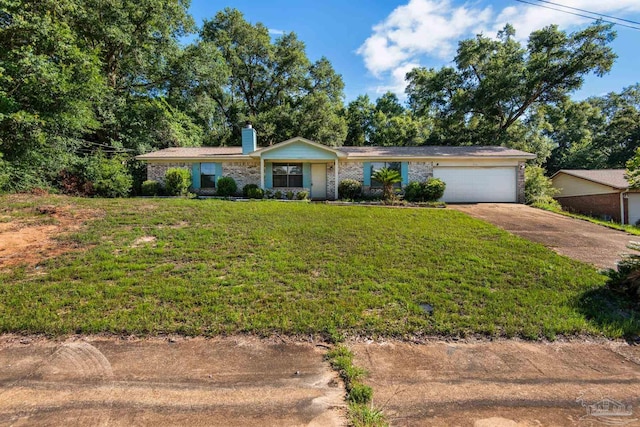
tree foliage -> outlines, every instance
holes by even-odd
[[[347,108],[347,133],[345,145],[352,146],[372,145],[377,146],[407,146],[422,145],[425,141],[430,128],[428,118],[419,118],[401,104],[395,94],[388,92],[378,98],[374,106],[367,95],[360,96],[350,103]]]
[[[343,81],[325,57],[313,63],[305,55],[304,45],[293,32],[272,40],[265,25],[248,23],[239,11],[226,9],[204,24],[197,39],[184,46],[180,38],[197,30],[188,12],[189,0],[55,0],[4,0],[0,18],[0,154],[3,160],[0,189],[16,191],[59,183],[62,170],[67,182],[82,182],[84,169],[76,167],[99,153],[107,158],[123,155],[130,156],[172,146],[225,145],[240,144],[240,128],[250,119],[258,129],[261,143],[273,143],[299,135],[330,145],[341,145],[347,132],[343,104]],[[139,192],[144,179],[136,173],[134,189]],[[126,162],[132,172],[139,169]]]
[[[541,166],[528,165],[525,170],[525,202],[528,204],[540,207],[553,207],[560,208],[560,204],[552,197],[559,193],[559,189],[554,188],[551,179],[545,176],[545,171]]]
[[[590,73],[602,75],[609,71],[616,57],[609,45],[615,35],[610,26],[597,23],[579,32],[567,34],[554,25],[532,32],[525,47],[514,38],[515,29],[507,24],[495,39],[482,35],[460,42],[453,66],[440,69],[417,68],[408,73],[408,92],[410,109],[419,115],[432,117],[435,122],[434,130],[427,141],[431,144],[460,145],[475,144],[481,145],[492,144],[511,145],[519,143],[527,133],[513,127],[524,124],[533,107],[558,103],[571,93],[581,87],[585,76]]]
[[[640,188],[640,148],[637,148],[635,154],[626,163],[626,171],[625,175],[629,183],[629,188],[635,189]]]
[[[250,120],[258,131],[261,146],[300,136],[330,145],[376,146],[501,144],[538,154],[534,164],[552,172],[560,168],[623,167],[640,146],[640,86],[634,85],[619,92],[578,102],[569,99],[588,73],[605,74],[616,58],[609,45],[615,35],[609,26],[597,23],[569,35],[553,25],[532,33],[525,45],[514,38],[515,30],[508,24],[495,39],[481,35],[460,43],[452,66],[439,69],[416,68],[408,74],[407,105],[389,91],[374,101],[363,94],[344,107],[343,81],[326,57],[312,62],[307,56],[304,44],[294,32],[273,37],[264,24],[248,22],[238,10],[226,8],[197,28],[188,12],[189,0],[4,0],[0,16],[0,191],[18,191],[57,185],[64,191],[95,192],[102,184],[86,181],[91,160],[100,157],[105,164],[124,165],[133,179],[132,194],[140,193],[145,171],[130,160],[132,156],[167,147],[239,145],[241,128]],[[186,45],[181,39],[190,33],[198,36]]]
[[[293,33],[285,33],[273,41],[266,26],[260,23],[254,24],[247,22],[239,11],[228,8],[220,12],[211,20],[205,22],[201,32],[202,43],[215,46],[228,70],[226,80],[221,86],[211,87],[207,94],[214,102],[215,108],[212,113],[225,119],[224,125],[227,129],[226,138],[220,141],[221,144],[237,144],[242,126],[250,120],[261,136],[260,142],[264,144],[279,142],[295,136],[301,136],[330,145],[341,145],[346,133],[346,123],[343,112],[343,81],[325,57],[312,64],[306,56],[304,43]]]
[[[551,173],[563,168],[586,169],[613,168],[624,168],[626,163],[640,146],[640,85],[637,84],[623,89],[620,93],[612,93],[599,97],[592,97],[580,102],[575,102],[568,99],[557,105],[546,110],[547,120],[551,129],[548,134],[555,146],[546,166]]]

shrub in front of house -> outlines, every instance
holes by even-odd
[[[431,202],[439,200],[444,194],[446,188],[446,184],[442,180],[438,178],[429,178],[424,185],[424,198],[426,202]]]
[[[249,191],[252,190],[259,189],[259,186],[255,184],[246,184],[243,188],[242,193],[243,191],[243,196],[246,198],[253,198],[249,196]]]
[[[237,191],[237,185],[235,181],[232,177],[221,177],[217,182],[217,188],[216,195],[224,197],[230,197],[235,195]]]
[[[158,181],[152,180],[145,180],[141,185],[141,194],[144,196],[155,196],[159,195],[160,189],[160,185]]]
[[[404,199],[410,202],[416,202],[421,201],[422,195],[423,194],[422,187],[423,187],[421,183],[417,181],[410,181],[404,190]]]
[[[345,179],[340,182],[338,189],[340,199],[358,199],[362,194],[362,185],[359,181],[351,179]]]
[[[295,196],[295,193],[292,191],[287,191],[286,194],[286,198],[289,200],[293,200]]]
[[[117,156],[109,158],[100,153],[90,158],[86,168],[86,177],[92,184],[96,196],[113,198],[116,197],[128,197],[133,184],[133,180],[127,168],[123,159]]]
[[[283,199],[283,193],[279,190],[278,190],[273,194],[273,198],[278,200]]]
[[[525,203],[540,208],[550,210],[561,210],[561,207],[558,201],[553,198],[561,190],[554,188],[551,179],[546,176],[544,168],[537,166],[527,166],[525,169]]]
[[[411,181],[404,189],[404,199],[410,202],[435,202],[443,196],[446,186],[444,182],[438,178],[430,178],[424,182]]]
[[[307,200],[309,197],[309,193],[306,191],[299,191],[296,196],[298,200]]]
[[[264,191],[260,188],[256,186],[255,187],[254,189],[253,187],[249,189],[248,190],[245,197],[252,199],[262,199],[264,196]]]
[[[165,178],[165,190],[168,196],[185,196],[188,192],[191,181],[191,174],[189,170],[182,168],[170,168],[166,171]]]

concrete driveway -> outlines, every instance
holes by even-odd
[[[491,223],[509,232],[535,242],[541,243],[560,254],[583,262],[590,263],[599,268],[615,268],[616,264],[621,258],[622,254],[632,252],[625,246],[631,241],[640,241],[640,236],[635,236],[585,221],[518,204],[469,204],[467,205],[449,205],[448,207],[465,213],[471,216]]]
[[[364,367],[370,374],[366,382],[374,388],[374,404],[384,411],[393,426],[444,426],[497,427],[571,426],[625,425],[640,426],[640,346],[630,346],[623,342],[600,342],[541,343],[510,340],[494,342],[437,342],[418,344],[396,341],[350,343],[357,365]],[[624,405],[625,413],[589,415],[588,407],[604,400],[609,409],[613,409],[613,403],[605,399],[612,399]]]
[[[58,341],[7,335],[0,337],[0,426],[125,426],[140,425],[163,426],[346,426],[343,385],[323,358],[327,349],[310,343],[279,340],[264,340],[252,337],[151,339],[133,340],[99,337],[85,337]]]

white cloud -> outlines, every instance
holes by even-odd
[[[284,30],[269,28],[268,30],[269,34],[274,35],[276,36],[285,34],[285,32]]]
[[[389,91],[397,94],[400,98],[404,98],[404,92],[406,85],[405,75],[414,68],[421,66],[416,62],[409,62],[395,68],[391,71],[389,76],[384,83],[375,87],[375,93],[381,95]]]
[[[595,20],[575,15],[588,15],[587,13],[550,4],[541,3],[542,7],[527,5],[505,8],[496,16],[493,28],[495,30],[503,27],[506,22],[510,23],[516,28],[518,37],[525,40],[531,32],[551,24],[557,24],[560,28],[569,29],[592,22]],[[609,15],[623,17],[629,13],[640,12],[640,0],[619,0],[613,1],[591,0],[563,0],[553,2],[571,7]],[[554,9],[560,9],[572,13],[564,13]]]
[[[523,40],[533,31],[551,24],[556,24],[561,28],[570,30],[594,20],[535,6],[523,4],[509,6],[495,12],[490,6],[483,7],[479,2],[454,4],[451,0],[410,0],[407,4],[399,6],[395,9],[383,20],[372,28],[372,33],[356,51],[363,59],[366,68],[381,83],[372,90],[376,92],[393,91],[399,96],[404,97],[404,76],[407,71],[428,61],[442,64],[454,58],[458,41],[482,33],[493,36],[508,23],[512,24],[517,32],[517,37]],[[562,4],[599,13],[623,17],[631,13],[640,12],[640,0],[619,0],[613,1],[591,0],[562,0]],[[540,3],[546,6],[557,8],[561,7]],[[568,10],[580,14],[578,10]]]
[[[480,9],[471,9],[463,7],[453,8],[450,0],[411,0],[408,4],[397,8],[381,23],[373,27],[373,33],[356,52],[364,57],[366,67],[374,76],[378,77],[410,59],[423,54],[427,54],[440,58],[445,58],[451,55],[455,50],[455,41],[477,27],[491,15],[490,8]]]

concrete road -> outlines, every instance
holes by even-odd
[[[130,426],[134,425],[179,426],[346,426],[343,384],[323,359],[326,349],[309,343],[268,341],[250,337],[177,339],[120,340],[113,338],[90,337],[59,342],[49,340],[5,336],[0,338],[0,426]]]
[[[582,220],[572,218],[520,204],[488,204],[449,205],[448,208],[458,210],[476,218],[489,222],[514,234],[546,246],[562,255],[584,262],[592,264],[599,268],[615,268],[616,264],[621,258],[622,254],[632,252],[626,246],[631,241],[640,241],[640,236],[635,236]]]
[[[392,341],[388,342],[349,343],[354,352],[356,364],[367,369],[371,375],[365,382],[373,387],[375,404],[385,412],[393,426],[463,426],[484,427],[617,425],[640,426],[640,346],[632,347],[623,342],[536,343],[511,340],[506,341],[471,343],[456,343],[440,342],[423,345]],[[592,416],[588,414],[588,406],[600,403],[613,408],[614,404],[606,399],[612,399],[623,404],[630,414]]]

